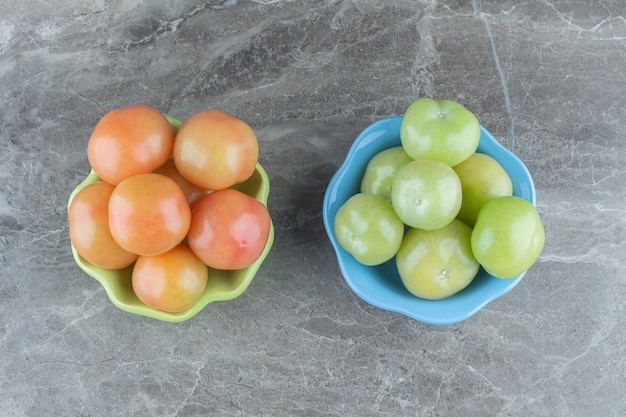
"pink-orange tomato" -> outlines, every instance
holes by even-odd
[[[258,159],[259,148],[256,136],[250,126],[245,122],[233,116],[218,110],[206,110],[194,114],[185,120],[179,128],[175,138],[173,153],[173,159],[180,173],[191,182],[203,188],[215,190],[224,189],[244,181],[250,177],[255,170]]]
[[[167,161],[173,151],[174,135],[172,127],[166,117],[159,111],[151,107],[143,105],[136,105],[113,110],[102,117],[95,127],[88,141],[87,154],[90,165],[103,181],[116,185],[124,179],[133,175],[151,172]]]
[[[191,219],[191,211],[184,194],[178,185],[171,179],[163,175],[152,173],[134,175],[125,179],[116,186],[111,195],[109,205],[109,224],[112,235],[118,244],[128,251],[142,255],[155,255],[166,252],[176,246],[184,239],[189,227]]]
[[[167,176],[176,182],[183,192],[192,210],[197,201],[204,196],[211,193],[212,191],[198,186],[192,183],[182,176],[176,167],[173,159],[169,159],[167,162],[152,172]]]
[[[202,295],[206,287],[208,279],[208,269],[186,244],[180,243],[172,249],[162,254],[151,256],[139,256],[133,268],[132,275],[132,287],[138,298],[146,305],[167,312],[179,312],[187,309],[194,305]]]
[[[212,268],[224,270],[237,270],[248,266],[255,262],[261,255],[267,243],[270,231],[271,221],[267,207],[257,200],[237,190],[230,189],[216,191],[204,197],[195,205],[187,238],[191,248],[205,264]]]
[[[80,190],[74,197],[68,209],[69,233],[71,242],[79,255],[89,262],[97,266],[108,269],[121,269],[130,265],[137,259],[137,255],[122,248],[114,239],[110,231],[109,226],[108,203],[115,186],[103,181],[97,181]]]

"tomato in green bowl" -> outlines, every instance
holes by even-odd
[[[111,302],[120,309],[126,312],[144,316],[167,322],[181,322],[192,318],[207,306],[210,302],[231,300],[241,295],[249,286],[268,254],[274,242],[274,229],[270,219],[270,230],[267,242],[259,258],[252,264],[244,268],[236,270],[222,270],[209,268],[209,277],[204,291],[197,302],[185,310],[178,312],[167,312],[146,305],[136,295],[132,286],[132,269],[134,264],[122,269],[117,270],[101,268],[91,263],[78,254],[76,248],[71,244],[72,255],[78,267],[101,284]],[[231,187],[244,193],[267,205],[270,188],[270,183],[266,171],[258,162],[256,168],[250,177],[245,181]],[[101,180],[93,170],[88,175],[71,193],[68,200],[68,209],[77,193],[88,185]],[[167,117],[175,130],[180,126],[180,121]]]

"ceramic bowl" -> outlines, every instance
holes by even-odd
[[[75,262],[84,272],[98,281],[103,287],[112,303],[120,309],[130,313],[141,315],[168,322],[181,322],[189,319],[198,313],[208,304],[214,301],[222,301],[234,299],[243,293],[249,285],[272,247],[274,239],[274,228],[271,224],[269,238],[264,250],[258,260],[250,266],[239,270],[229,271],[209,269],[209,278],[206,289],[198,301],[190,308],[181,312],[171,313],[152,308],[146,305],[138,299],[133,290],[131,280],[132,266],[119,270],[110,270],[98,267],[90,263],[79,255],[72,244],[71,249]],[[257,164],[256,169],[248,180],[233,187],[255,198],[266,205],[270,187],[268,176],[261,165]],[[77,192],[90,184],[101,179],[92,170],[87,177],[72,192],[69,197],[68,208]],[[168,118],[175,130],[180,126],[180,122],[172,118]]]
[[[393,146],[400,146],[400,127],[403,116],[394,116],[377,121],[365,129],[356,139],[350,149],[345,160],[329,183],[323,200],[323,219],[326,231],[334,248],[342,275],[350,288],[363,300],[379,308],[400,313],[422,322],[440,325],[453,324],[469,318],[490,302],[500,297],[515,287],[526,273],[510,279],[500,279],[487,274],[482,268],[469,286],[449,298],[434,301],[422,299],[414,296],[406,290],[401,281],[395,265],[395,258],[379,266],[366,266],[361,264],[338,244],[333,229],[334,218],[338,210],[349,198],[360,190],[360,182],[368,162],[378,152]],[[481,126],[481,135],[477,151],[489,155],[497,160],[511,177],[513,185],[513,194],[526,199],[535,205],[535,189],[531,176],[523,163],[513,154],[501,145],[485,128]]]

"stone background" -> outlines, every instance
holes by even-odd
[[[448,416],[512,416],[589,417],[626,415],[625,251],[626,155],[626,14],[623,0],[572,1],[420,0],[328,0],[324,1],[236,0],[142,2],[135,0],[37,2],[0,0],[0,393],[0,416]],[[433,327],[369,305],[352,293],[342,278],[322,223],[321,206],[326,186],[358,133],[376,119],[402,113],[416,97],[456,99],[474,112],[485,127],[525,162],[536,182],[538,207],[548,236],[543,254],[515,289],[463,323]],[[109,301],[103,288],[75,265],[69,247],[66,206],[69,193],[89,172],[85,146],[92,127],[110,109],[138,103],[149,104],[180,120],[206,108],[219,108],[246,120],[258,134],[261,161],[271,179],[270,207],[276,230],[275,246],[247,291],[234,301],[212,303],[191,320],[176,325],[122,312]]]

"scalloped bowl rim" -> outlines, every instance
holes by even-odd
[[[190,319],[212,302],[231,300],[242,294],[248,287],[267,256],[274,242],[275,235],[273,222],[270,218],[270,230],[267,243],[259,258],[251,265],[243,269],[232,271],[223,271],[210,269],[209,281],[215,284],[209,284],[200,298],[193,306],[180,312],[166,312],[148,306],[141,302],[132,291],[131,282],[119,282],[125,279],[128,280],[132,270],[132,265],[121,270],[109,270],[95,266],[80,256],[70,241],[71,251],[76,264],[87,274],[99,282],[102,286],[111,302],[120,309],[126,312],[144,316],[168,322],[180,322]],[[258,189],[252,196],[267,206],[270,187],[269,179],[266,172],[260,163],[256,163],[256,169],[249,179],[240,184],[233,186],[233,188],[241,188],[244,192],[247,181],[257,180]],[[81,189],[100,179],[92,169],[87,177],[73,189],[68,199],[68,209],[75,196]],[[227,281],[236,277],[240,282],[236,288],[228,288]],[[180,125],[180,121],[167,116],[175,131]],[[217,287],[221,290],[211,292]]]
[[[413,319],[429,324],[442,325],[458,323],[474,315],[490,302],[502,296],[514,288],[524,277],[526,271],[516,277],[508,279],[496,278],[488,274],[481,268],[476,278],[467,288],[448,298],[441,300],[426,300],[411,295],[402,285],[395,267],[395,258],[379,266],[371,267],[359,264],[347,251],[340,247],[334,235],[333,224],[335,215],[339,207],[352,195],[357,192],[362,174],[369,159],[377,152],[389,147],[401,145],[399,134],[402,116],[391,116],[372,123],[359,134],[351,146],[345,159],[328,184],[323,201],[323,222],[328,236],[335,251],[341,273],[347,284],[355,294],[368,303],[382,309],[403,314]],[[495,158],[505,169],[513,179],[513,194],[526,199],[536,206],[536,196],[534,184],[527,168],[519,158],[499,143],[492,134],[481,125],[481,134],[477,152],[485,153]]]

